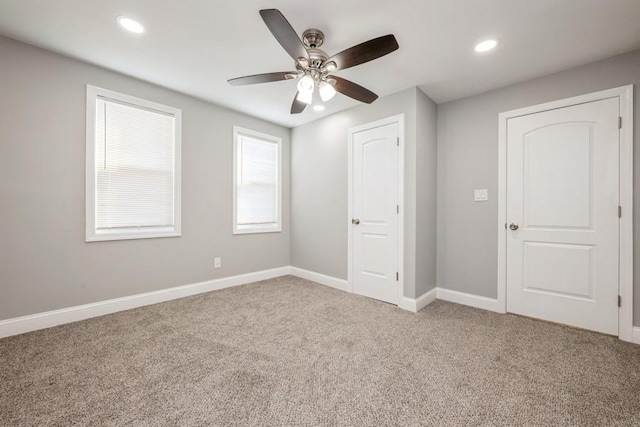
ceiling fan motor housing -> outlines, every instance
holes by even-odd
[[[308,52],[310,60],[310,68],[315,68],[319,69],[328,58],[327,53],[319,49],[315,48],[308,48]]]

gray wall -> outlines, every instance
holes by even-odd
[[[636,92],[640,89],[640,50],[630,53],[479,95],[438,105],[438,185],[437,284],[441,287],[493,298],[497,297],[497,212],[498,116],[500,112],[634,83]],[[640,175],[636,170],[634,179],[635,193],[634,206],[635,278],[634,282],[635,314],[634,324],[640,325],[640,250],[636,247],[640,233]],[[490,201],[482,203],[473,203],[473,190],[477,188],[488,188]],[[635,93],[635,142],[640,121],[640,104]],[[636,146],[634,156],[635,169],[640,163],[640,150]]]
[[[347,279],[348,188],[347,184],[348,158],[347,148],[349,128],[402,113],[405,115],[405,192],[404,295],[411,298],[416,297],[416,289],[428,289],[433,287],[433,272],[425,270],[420,272],[425,278],[419,277],[426,282],[416,285],[416,244],[418,230],[416,220],[417,192],[416,174],[417,144],[416,108],[419,89],[413,88],[376,100],[373,104],[359,106],[293,129],[292,134],[292,215],[291,258],[293,266],[339,278]],[[431,123],[435,124],[435,105],[421,93],[421,112],[433,115]],[[432,136],[427,130],[422,130],[424,140],[433,143]],[[427,149],[422,153],[426,164],[433,149]],[[430,224],[424,223],[423,230],[429,231]],[[435,260],[435,251],[430,254]]]
[[[233,275],[288,265],[290,260],[289,182],[290,172],[290,130],[103,69],[4,38],[0,38],[0,230],[0,319],[4,319]],[[85,84],[91,84],[180,108],[183,113],[182,237],[153,239],[85,243],[84,225],[85,219]],[[232,236],[232,128],[234,124],[281,137],[283,141],[283,233]],[[222,269],[213,269],[213,259],[222,256]]]
[[[437,105],[421,91],[417,89],[416,110],[417,124],[416,164],[417,199],[416,214],[416,297],[436,287],[436,251],[437,209],[436,205],[437,191]]]

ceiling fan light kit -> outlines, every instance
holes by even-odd
[[[336,93],[336,91],[332,84],[328,81],[321,81],[319,84],[319,94],[323,102],[327,102],[328,101],[334,97]]]
[[[309,74],[305,74],[300,79],[297,85],[298,90],[302,92],[313,92],[315,86],[315,82],[313,77]]]
[[[260,10],[261,17],[277,41],[294,60],[296,71],[269,73],[241,77],[228,80],[231,85],[244,85],[294,79],[299,79],[297,85],[297,92],[291,108],[291,114],[297,114],[302,112],[306,106],[312,104],[316,88],[319,95],[323,102],[329,101],[338,92],[361,102],[370,103],[379,97],[369,90],[350,81],[330,74],[334,71],[349,68],[381,57],[398,49],[398,44],[394,36],[390,34],[373,39],[347,49],[331,57],[325,52],[318,48],[324,43],[324,35],[319,29],[309,29],[304,32],[301,40],[295,31],[279,10],[275,9]]]
[[[297,95],[296,97],[297,101],[301,102],[307,105],[311,105],[313,98],[313,90],[308,91],[304,90],[306,91],[298,91]]]

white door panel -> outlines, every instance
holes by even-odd
[[[618,215],[618,128],[619,104],[617,99],[607,99],[514,118],[508,120],[507,165],[507,221],[519,227],[515,230],[507,230],[507,311],[616,335],[618,331]]]
[[[354,292],[370,297],[392,303],[397,303],[398,294],[397,289],[398,284],[396,276],[398,269],[398,225],[397,210],[398,196],[398,123],[386,125],[353,133],[353,217],[360,223],[352,224],[353,242]]]
[[[588,123],[562,123],[531,131],[524,135],[524,172],[523,176],[525,189],[524,223],[525,227],[561,227],[566,228],[589,227],[591,214],[591,160],[592,144],[591,137],[592,125]]]
[[[546,292],[552,294],[565,295],[590,299],[593,297],[591,276],[592,266],[593,245],[583,245],[554,243],[524,242],[523,289],[530,291]]]

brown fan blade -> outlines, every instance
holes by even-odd
[[[232,85],[244,85],[264,83],[284,80],[293,79],[297,77],[297,72],[294,71],[290,72],[278,72],[252,75],[234,78],[227,81]]]
[[[279,10],[275,9],[264,9],[259,12],[264,22],[276,39],[288,54],[296,61],[300,58],[307,58],[309,57],[304,45],[293,28]]]
[[[337,65],[336,69],[346,69],[378,58],[397,50],[399,46],[394,36],[390,34],[373,39],[357,45],[343,51],[329,58],[325,63],[333,62]]]
[[[291,114],[298,114],[302,112],[306,108],[307,104],[300,101],[299,102],[297,98],[298,96],[298,92],[296,92],[291,108]]]
[[[378,95],[359,85],[348,80],[332,75],[327,78],[335,80],[334,87],[336,91],[341,93],[356,100],[366,103],[370,104],[378,98]]]

